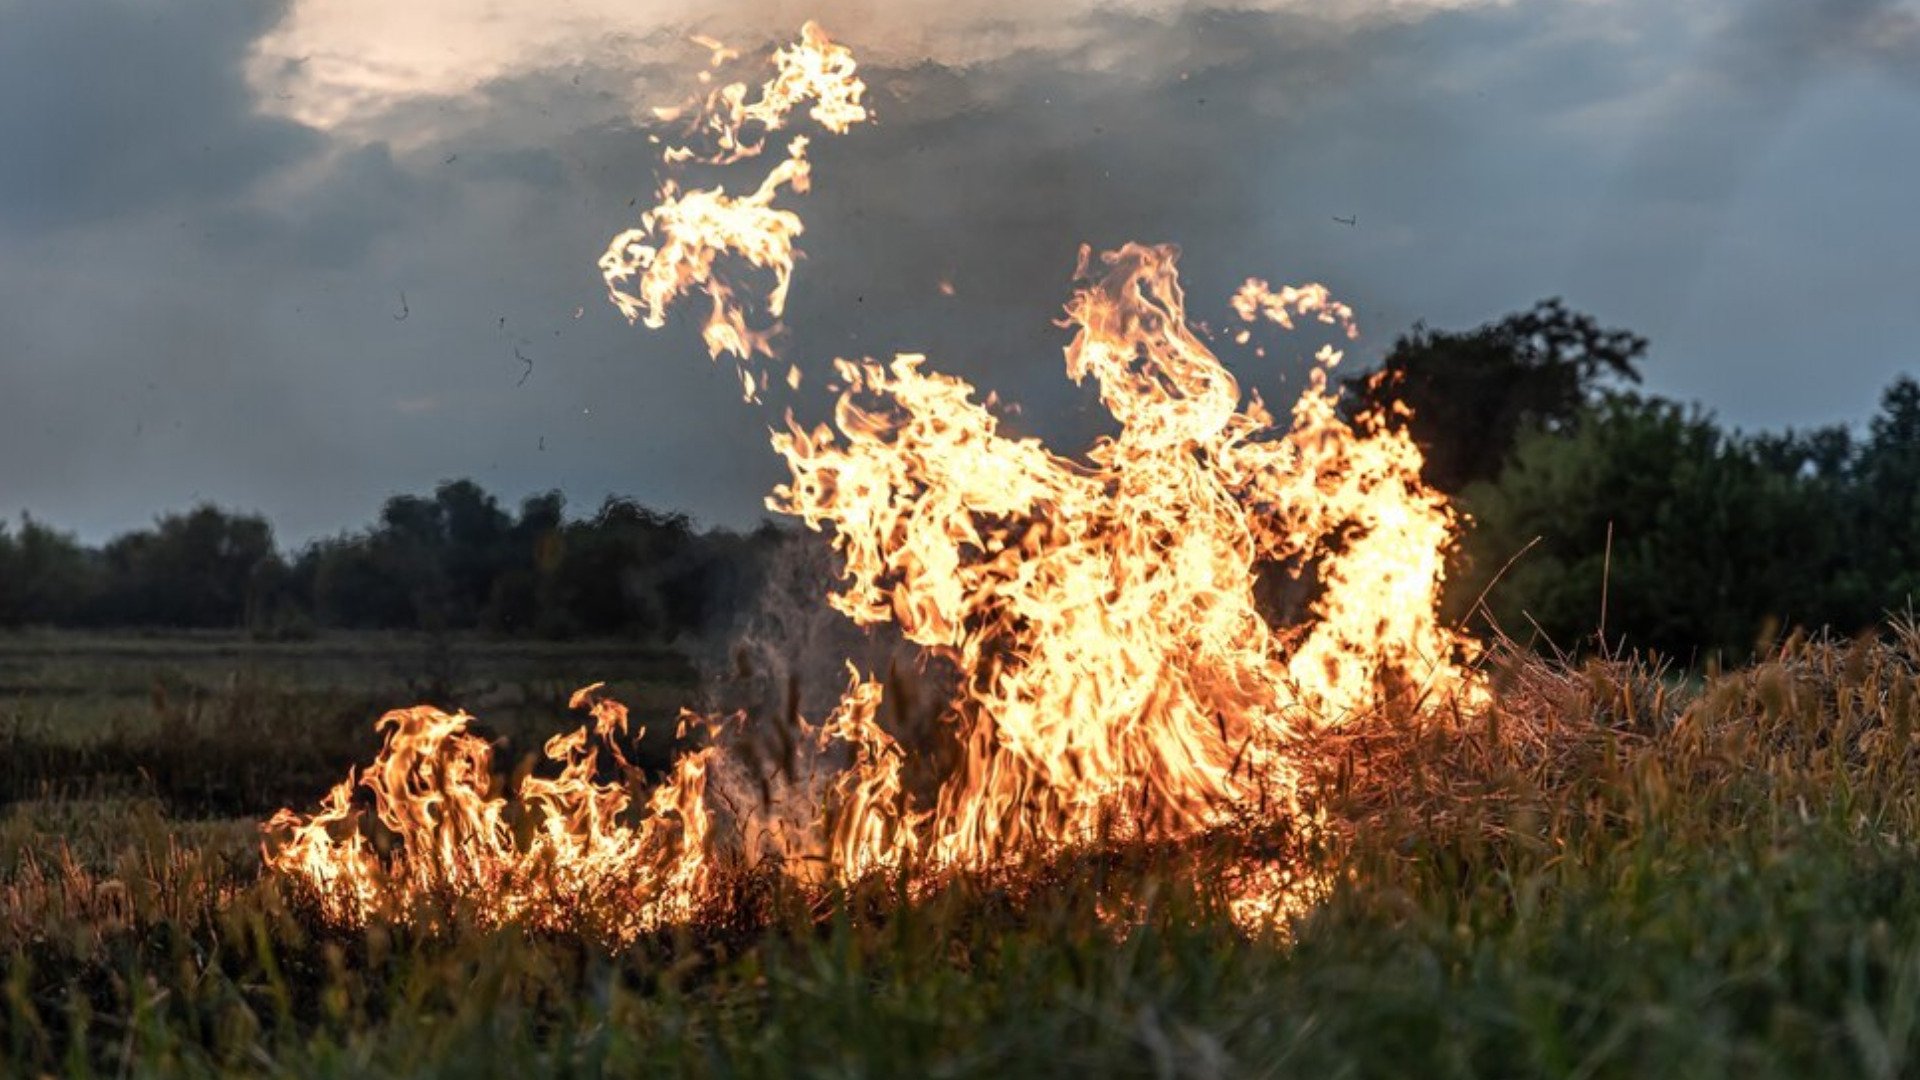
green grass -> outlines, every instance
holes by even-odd
[[[570,691],[601,678],[651,726],[652,738],[640,749],[652,763],[663,764],[670,753],[673,718],[694,694],[693,673],[684,657],[660,649],[610,643],[557,644],[367,635],[294,643],[260,643],[236,635],[106,636],[60,633],[0,637],[0,801],[151,794],[180,816],[257,816],[289,801],[310,801],[369,753],[373,720],[390,707],[425,702],[468,709],[498,735],[518,737],[529,746],[580,721],[565,708]]]
[[[1687,682],[1625,661],[1560,666],[1517,656],[1498,661],[1493,709],[1348,729],[1318,744],[1307,791],[1322,823],[1294,839],[1331,884],[1330,893],[1285,934],[1243,934],[1224,916],[1221,887],[1247,837],[1222,836],[1177,850],[1129,847],[1068,855],[993,877],[958,880],[910,904],[880,880],[822,899],[756,876],[702,922],[613,951],[582,940],[438,925],[331,930],[311,918],[309,900],[260,875],[254,823],[284,788],[302,805],[373,747],[369,721],[410,689],[394,642],[318,642],[256,651],[227,642],[0,642],[12,751],[45,754],[41,793],[8,757],[0,841],[0,1073],[382,1075],[1029,1076],[1904,1076],[1920,1065],[1920,639],[1910,632],[1882,642],[1796,644],[1755,668]],[[492,699],[526,735],[567,722],[532,705],[537,695],[608,674],[641,674],[625,688],[656,710],[691,690],[680,667],[615,656],[469,645],[474,662],[441,688]],[[140,757],[188,744],[219,759],[196,774],[141,775]],[[208,777],[252,762],[261,775],[205,798]],[[135,691],[161,673],[189,690]]]

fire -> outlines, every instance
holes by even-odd
[[[424,897],[468,902],[490,923],[519,919],[545,929],[565,929],[579,911],[601,913],[614,934],[626,934],[690,910],[702,879],[701,853],[710,821],[702,796],[708,753],[686,755],[646,802],[645,815],[635,819],[630,783],[595,783],[603,749],[623,777],[636,774],[617,745],[629,722],[624,706],[596,695],[597,683],[574,694],[573,707],[591,707],[594,724],[547,741],[543,756],[559,770],[551,779],[528,775],[511,803],[493,795],[492,745],[468,729],[472,717],[422,706],[389,713],[379,722],[387,740],[373,767],[336,785],[312,818],[282,809],[267,826],[289,837],[269,858],[274,867],[316,885],[329,918],[351,923],[374,911],[405,912]],[[380,824],[399,841],[399,850],[383,858],[357,828],[354,788],[367,789]],[[647,912],[627,912],[628,898],[649,896]],[[525,839],[517,835],[515,818],[533,825]],[[349,827],[343,840],[331,835],[343,822]]]
[[[659,329],[672,302],[695,291],[706,291],[712,305],[702,333],[711,357],[727,352],[744,361],[757,354],[770,357],[795,265],[795,240],[804,229],[798,214],[772,205],[784,189],[803,194],[811,184],[806,137],[797,136],[787,143],[787,157],[747,195],[729,195],[724,187],[683,191],[670,179],[660,187],[658,204],[642,216],[640,226],[617,235],[599,262],[612,301],[628,319]],[[708,137],[714,146],[705,154],[685,145],[667,147],[665,161],[727,165],[762,154],[770,134],[785,127],[794,112],[811,100],[808,116],[836,135],[869,118],[862,101],[865,91],[850,50],[831,41],[815,23],[805,24],[800,41],[773,54],[777,71],[750,103],[746,83],[734,82],[710,93],[693,130]],[[774,283],[764,302],[773,326],[752,328],[742,292],[715,272],[718,260],[727,254],[773,274]],[[713,67],[738,55],[712,39],[697,39],[712,51]],[[743,368],[745,395],[752,401],[763,387]],[[679,116],[680,108],[655,110],[663,119]]]
[[[460,715],[416,707],[384,718],[385,745],[371,768],[337,786],[314,815],[277,814],[270,865],[315,887],[337,921],[409,913],[435,895],[463,901],[489,924],[576,925],[589,916],[619,939],[686,916],[737,866],[773,861],[798,878],[846,880],[902,867],[979,868],[1116,834],[1175,841],[1225,826],[1252,807],[1277,820],[1297,814],[1295,762],[1307,735],[1358,716],[1477,695],[1469,645],[1435,615],[1455,519],[1444,499],[1420,481],[1420,452],[1390,415],[1343,416],[1327,376],[1341,355],[1326,347],[1285,427],[1236,380],[1190,324],[1174,247],[1132,244],[1099,256],[1084,249],[1065,313],[1067,377],[1094,384],[1120,430],[1075,458],[1004,432],[987,396],[914,355],[834,363],[839,390],[830,424],[787,423],[771,440],[791,473],[767,504],[828,535],[845,571],[828,604],[860,625],[887,623],[962,675],[941,710],[959,762],[929,793],[907,783],[908,747],[886,726],[882,683],[854,671],[840,705],[820,723],[776,730],[783,752],[767,756],[765,718],[706,721],[711,737],[649,791],[619,749],[627,713],[591,688],[575,697],[595,722],[546,744],[549,779],[531,775],[510,792],[496,791],[490,748]],[[806,138],[801,135],[748,196],[662,183],[658,203],[601,258],[611,298],[630,319],[658,327],[675,301],[704,294],[708,350],[737,357],[749,400],[770,383],[751,361],[769,356],[792,277],[801,218],[775,200],[807,189]],[[752,102],[739,82],[710,94],[695,125],[711,149],[668,148],[665,160],[731,165],[756,155],[799,109],[834,134],[868,118],[852,55],[810,23]],[[1246,325],[1314,319],[1355,337],[1352,312],[1317,284],[1277,288],[1251,278],[1231,302]],[[1252,867],[1233,907],[1248,920],[1286,908],[1301,869]],[[1299,620],[1276,626],[1257,604],[1261,570],[1295,574],[1309,599]],[[393,845],[377,851],[354,802],[362,788]],[[772,276],[763,297],[740,282],[741,265]]]

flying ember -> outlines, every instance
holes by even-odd
[[[314,888],[329,918],[348,923],[411,913],[432,896],[457,896],[485,923],[577,928],[584,915],[619,939],[690,916],[732,867],[773,861],[798,880],[845,880],[909,866],[934,872],[984,868],[1108,836],[1117,815],[1141,838],[1174,842],[1222,827],[1252,806],[1276,820],[1296,813],[1297,755],[1316,730],[1479,694],[1469,643],[1437,618],[1439,592],[1456,522],[1444,498],[1422,483],[1420,453],[1391,415],[1344,415],[1328,377],[1340,354],[1325,347],[1284,425],[1227,370],[1189,320],[1174,247],[1131,244],[1103,254],[1083,249],[1065,309],[1067,377],[1093,383],[1119,430],[1074,457],[1006,432],[975,388],[915,355],[833,362],[836,403],[829,423],[786,422],[771,443],[790,471],[767,505],[828,536],[844,574],[825,602],[858,625],[893,624],[909,642],[959,673],[938,711],[957,751],[935,785],[909,782],[918,747],[891,722],[882,680],[854,670],[839,705],[823,718],[682,716],[710,737],[649,786],[622,753],[628,714],[592,686],[574,697],[593,723],[545,744],[546,768],[507,791],[469,717],[420,706],[383,717],[385,744],[371,765],[337,785],[313,815],[283,810],[269,822],[269,864]],[[685,142],[667,145],[657,203],[600,258],[611,299],[629,319],[659,328],[674,305],[702,298],[708,352],[733,356],[749,401],[800,370],[774,364],[803,223],[788,201],[812,183],[802,119],[836,136],[870,119],[853,55],[810,22],[757,89],[729,82],[692,104],[655,110],[684,124]],[[1318,285],[1279,286],[1251,278],[1230,301],[1245,344],[1257,323],[1315,320],[1355,337],[1351,311]],[[744,189],[681,187],[671,173],[690,162],[708,173],[752,167],[771,145],[779,160]],[[1290,574],[1303,585],[1299,617],[1278,626],[1256,603],[1262,572]],[[1277,883],[1235,900],[1249,916],[1287,908]],[[782,755],[752,752],[777,726]],[[706,40],[716,70],[738,54]]]

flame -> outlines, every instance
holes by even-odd
[[[1074,462],[1030,439],[1009,438],[964,381],[930,372],[920,356],[838,365],[844,384],[832,427],[790,428],[773,439],[793,474],[768,504],[830,534],[845,563],[847,583],[829,602],[857,623],[895,622],[909,639],[968,672],[968,689],[949,709],[968,750],[962,771],[947,784],[927,825],[929,853],[941,864],[977,864],[1009,849],[1085,840],[1120,806],[1151,836],[1177,836],[1219,825],[1227,808],[1253,799],[1288,806],[1294,785],[1286,751],[1312,728],[1464,685],[1464,643],[1434,616],[1453,521],[1443,498],[1420,483],[1418,448],[1376,414],[1343,421],[1324,373],[1338,357],[1329,351],[1281,436],[1256,400],[1242,410],[1240,386],[1188,327],[1174,248],[1133,244],[1093,261],[1085,250],[1067,320],[1078,329],[1065,358],[1071,379],[1093,379],[1121,431]],[[1256,567],[1264,562],[1315,565],[1322,592],[1296,632],[1275,632],[1256,605]]]
[[[1295,328],[1295,316],[1310,316],[1323,323],[1340,328],[1349,340],[1358,339],[1359,331],[1350,307],[1334,299],[1326,286],[1315,283],[1275,288],[1261,278],[1249,278],[1231,298],[1230,305],[1243,322],[1252,323],[1264,318],[1290,330]],[[1244,334],[1236,338],[1239,344],[1246,344],[1249,336]]]
[[[712,305],[702,332],[711,358],[726,352],[743,361],[760,354],[771,358],[796,259],[794,241],[804,229],[797,213],[771,205],[784,189],[803,194],[811,184],[806,137],[798,136],[787,142],[787,155],[750,194],[730,196],[724,187],[682,191],[670,177],[660,186],[657,205],[642,216],[640,226],[616,235],[599,262],[611,301],[629,319],[659,329],[675,299],[703,291]],[[750,102],[746,83],[731,83],[710,93],[694,130],[708,137],[714,148],[704,153],[684,144],[665,148],[665,161],[726,165],[761,155],[769,134],[784,128],[794,112],[811,101],[807,116],[835,135],[870,118],[862,101],[866,88],[850,50],[833,42],[815,23],[807,22],[799,41],[774,53],[776,73]],[[750,327],[750,306],[740,290],[717,273],[717,261],[729,254],[773,275],[773,285],[763,301],[771,326]],[[739,54],[712,39],[694,39],[711,50],[714,67]],[[741,374],[747,400],[755,400],[761,388],[744,368]],[[660,119],[677,119],[682,107],[655,108]]]
[[[511,802],[493,794],[492,744],[468,729],[473,717],[423,706],[391,712],[379,721],[386,741],[375,763],[358,779],[351,775],[328,794],[319,813],[307,818],[285,809],[268,822],[268,830],[286,837],[270,858],[273,867],[314,884],[328,918],[354,923],[377,911],[404,916],[428,897],[467,902],[489,924],[520,920],[547,930],[572,926],[571,912],[607,912],[610,932],[625,936],[690,910],[706,882],[703,848],[711,820],[702,794],[709,753],[686,754],[646,801],[646,816],[633,822],[629,784],[595,782],[603,748],[622,773],[634,772],[617,745],[627,726],[627,710],[617,702],[595,696],[598,684],[575,693],[573,707],[590,706],[594,725],[548,740],[543,757],[559,769],[554,778],[526,777]],[[353,804],[356,787],[369,792],[378,821],[400,843],[398,852],[376,855]],[[516,836],[514,814],[535,824],[526,839]],[[646,911],[630,911],[629,896],[649,896]]]
[[[469,730],[470,717],[420,707],[387,715],[375,764],[333,789],[316,814],[279,813],[269,864],[317,889],[331,918],[351,923],[451,896],[494,924],[577,925],[587,911],[619,939],[688,915],[729,868],[771,861],[803,880],[844,880],[903,867],[978,868],[1119,833],[1174,841],[1226,826],[1251,807],[1270,820],[1297,816],[1296,760],[1306,736],[1361,715],[1480,695],[1469,644],[1435,614],[1456,518],[1420,477],[1421,455],[1392,411],[1344,416],[1328,376],[1341,354],[1325,347],[1285,426],[1237,381],[1191,326],[1173,247],[1132,244],[1102,255],[1083,248],[1065,315],[1067,377],[1092,384],[1120,429],[1075,458],[1002,431],[989,396],[916,356],[834,362],[839,388],[831,422],[805,427],[790,415],[771,443],[790,471],[767,505],[829,535],[845,574],[826,602],[857,624],[895,623],[907,639],[962,674],[941,712],[959,763],[927,793],[906,782],[907,749],[883,722],[882,684],[856,671],[829,717],[774,726],[779,753],[744,716],[705,722],[711,738],[649,791],[620,750],[627,713],[591,686],[574,697],[595,722],[546,744],[549,778],[528,776],[511,793],[495,792],[490,745]],[[801,218],[774,200],[810,183],[803,135],[748,196],[661,184],[659,203],[602,256],[610,297],[626,316],[657,328],[674,302],[701,293],[710,305],[702,333],[711,355],[770,356],[796,261]],[[830,133],[868,119],[852,55],[809,22],[753,102],[738,82],[710,94],[699,123],[714,149],[668,148],[665,160],[728,165],[757,154],[799,107]],[[1282,287],[1249,278],[1230,303],[1245,324],[1313,319],[1356,338],[1352,311],[1318,284]],[[1232,907],[1249,924],[1291,909],[1311,887],[1303,868],[1251,867]],[[1295,575],[1308,599],[1300,618],[1276,626],[1258,604],[1262,571]],[[354,799],[364,789],[392,846],[377,850]],[[755,399],[773,380],[743,365],[744,396]],[[739,264],[773,276],[763,295],[739,281]],[[753,326],[756,303],[776,322]]]

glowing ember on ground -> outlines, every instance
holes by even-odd
[[[796,877],[849,879],[887,868],[976,869],[1105,837],[1174,841],[1229,826],[1253,809],[1271,821],[1295,815],[1295,756],[1308,733],[1380,710],[1397,712],[1480,691],[1465,667],[1471,648],[1435,616],[1453,519],[1444,499],[1421,483],[1418,449],[1382,415],[1343,418],[1327,379],[1340,354],[1325,348],[1286,428],[1242,388],[1189,325],[1173,247],[1132,244],[1100,255],[1084,250],[1068,306],[1067,376],[1094,383],[1120,430],[1075,459],[1006,433],[972,387],[912,356],[835,363],[840,391],[831,424],[789,424],[772,441],[791,471],[768,505],[830,535],[846,574],[827,602],[858,624],[896,623],[907,639],[962,673],[942,712],[960,752],[933,796],[916,800],[905,777],[910,747],[884,724],[882,683],[856,672],[839,707],[821,722],[785,732],[781,761],[763,765],[746,717],[712,723],[713,737],[647,793],[618,749],[625,709],[583,691],[595,723],[546,744],[551,777],[527,777],[510,796],[494,791],[490,749],[461,716],[414,708],[383,719],[387,742],[372,767],[335,788],[317,815],[277,814],[270,864],[317,887],[330,917],[347,922],[412,911],[427,897],[457,897],[487,923],[577,926],[583,912],[618,938],[687,916],[730,867],[772,858]],[[629,318],[659,327],[672,304],[698,293],[710,302],[703,333],[710,352],[736,356],[749,400],[765,389],[802,221],[775,200],[810,183],[804,135],[747,196],[662,182],[658,203],[601,258],[612,299]],[[868,118],[852,56],[810,23],[754,99],[736,82],[711,93],[688,128],[701,147],[670,146],[664,159],[732,166],[758,155],[799,110],[835,134]],[[1351,312],[1317,285],[1277,288],[1250,279],[1232,301],[1245,322],[1315,319],[1354,335]],[[1302,868],[1254,865],[1234,890],[1232,910],[1250,923],[1290,909]],[[1311,598],[1296,625],[1272,626],[1255,604],[1261,566],[1299,573]],[[396,845],[377,853],[353,801],[363,787]],[[758,294],[738,274],[749,266],[772,281]],[[719,64],[733,53],[707,42]]]

